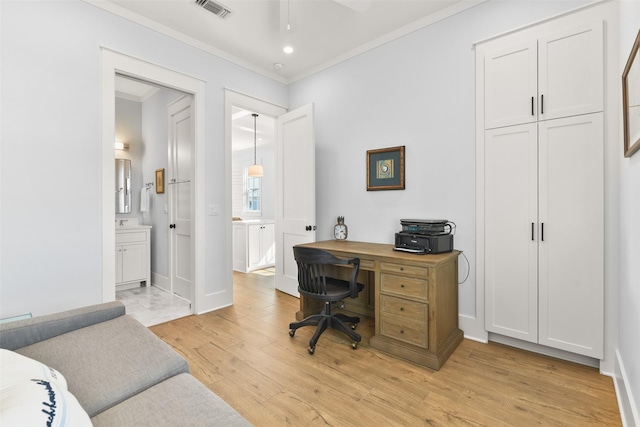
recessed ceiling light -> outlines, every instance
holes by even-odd
[[[284,53],[289,54],[293,53],[293,48],[290,46],[285,46],[283,49]]]

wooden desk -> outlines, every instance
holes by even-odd
[[[327,250],[340,258],[359,257],[361,262],[358,282],[366,285],[358,299],[345,301],[345,309],[361,314],[375,317],[375,334],[370,341],[370,346],[413,362],[438,370],[462,340],[464,334],[458,327],[458,251],[433,255],[418,255],[392,250],[394,245],[344,241],[323,241],[300,245]],[[300,297],[300,311],[295,315],[299,319],[317,313],[323,308],[314,301]],[[348,276],[348,269],[336,267],[335,274]]]

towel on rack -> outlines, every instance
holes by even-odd
[[[141,189],[140,204],[140,212],[143,213],[148,212],[149,208],[149,188],[145,186]]]

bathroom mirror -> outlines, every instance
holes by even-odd
[[[131,161],[127,159],[115,159],[115,197],[116,213],[131,213]]]

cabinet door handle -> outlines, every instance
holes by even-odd
[[[544,114],[544,95],[541,95],[541,114]]]
[[[541,223],[541,240],[544,241],[544,223]]]
[[[176,227],[176,225],[174,224],[170,224],[169,227],[171,229],[175,229]]]
[[[531,100],[531,115],[534,116],[534,98],[532,95]]]
[[[532,221],[531,226],[531,240],[534,241],[534,224]]]

